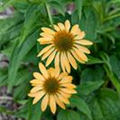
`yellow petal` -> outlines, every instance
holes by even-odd
[[[60,52],[57,52],[54,63],[55,64],[55,68],[59,67],[60,54]]]
[[[73,78],[72,76],[67,76],[63,78],[60,82],[61,84],[64,83],[71,83]]]
[[[79,57],[77,53],[73,50],[71,50],[72,55],[74,56],[77,61],[79,61],[79,62],[84,64],[86,62],[80,58],[82,57]]]
[[[56,110],[56,103],[55,99],[53,95],[50,95],[50,100],[49,98],[50,101],[49,102],[50,108],[53,114],[55,114]]]
[[[54,31],[49,28],[48,28],[42,27],[44,28],[40,28],[47,34],[51,34],[54,35],[55,33],[55,31]]]
[[[69,98],[71,97],[71,92],[70,94],[68,93],[62,92],[64,91],[59,91],[59,93],[63,96],[68,99]]]
[[[52,38],[46,37],[42,37],[43,38],[39,38],[37,41],[41,43],[42,42],[48,41],[52,41]]]
[[[63,78],[69,75],[68,74],[67,72],[63,72],[59,75],[58,80],[64,79]]]
[[[60,69],[61,68],[57,67],[55,69],[55,76],[57,79],[60,74]]]
[[[78,40],[80,41],[77,40],[74,42],[82,45],[91,45],[94,44],[90,41],[86,40]]]
[[[66,84],[62,84],[61,86],[63,86],[67,88],[74,89],[72,88],[76,88],[76,86],[72,84],[68,84],[70,83]]]
[[[43,38],[49,38],[53,39],[53,35],[47,34],[43,32],[40,34]]]
[[[87,61],[88,60],[85,54],[79,50],[75,48],[74,49],[76,53],[83,61]]]
[[[55,74],[55,69],[54,68],[50,68],[48,71],[50,75],[50,76],[54,77],[56,73]]]
[[[39,95],[41,91],[40,91],[33,93],[29,93],[28,96],[30,97],[34,97],[38,96],[38,93]]]
[[[49,98],[48,94],[46,94],[41,103],[41,110],[44,111],[46,110],[49,100]]]
[[[64,62],[65,67],[68,73],[70,73],[71,69],[70,66],[66,53],[62,53],[64,54],[64,61],[61,62]]]
[[[54,25],[54,29],[57,31],[60,31],[60,28],[56,25]]]
[[[65,23],[65,28],[67,32],[70,30],[70,24],[69,20],[66,20]]]
[[[62,23],[58,23],[59,28],[62,30],[66,29],[65,28],[64,24]]]
[[[71,33],[74,35],[76,35],[79,30],[79,25],[77,24],[73,26],[71,30]]]
[[[55,96],[55,100],[58,105],[63,109],[65,109],[65,106],[63,102],[55,95],[54,98]]]
[[[51,40],[47,40],[45,41],[41,41],[40,44],[42,45],[49,44],[53,44],[53,41]]]
[[[65,97],[58,93],[57,92],[57,96],[59,100],[67,104],[70,104],[69,100]]]
[[[40,86],[33,87],[30,92],[33,93],[43,89],[43,86],[39,85]]]
[[[65,54],[61,53],[61,65],[63,72],[67,72],[65,70],[65,66],[63,60],[64,62],[64,55]]]
[[[81,31],[83,32],[79,32],[77,35],[76,37],[75,35],[75,39],[78,40],[79,40],[85,37],[85,32]]]
[[[40,93],[34,98],[33,103],[34,104],[36,104],[45,94],[45,92],[41,91],[42,92],[38,92]]]
[[[66,93],[72,94],[77,93],[75,90],[66,88],[61,88],[61,92],[62,91]]]
[[[87,48],[79,45],[75,45],[75,47],[77,47],[80,51],[85,53],[90,54],[90,50]]]
[[[44,76],[46,78],[50,77],[49,76],[49,75],[45,67],[42,63],[39,63],[39,68],[41,72]]]
[[[71,52],[67,52],[68,58],[70,63],[74,69],[77,69],[77,64],[75,60],[71,54],[69,53]]]
[[[46,62],[46,66],[48,66],[53,60],[57,51],[55,49],[55,52],[54,50],[52,54],[51,52],[51,54],[48,58]]]
[[[45,80],[45,78],[43,77],[44,76],[39,73],[35,72],[34,71],[33,75],[36,79],[44,81],[42,80]]]
[[[43,60],[47,58],[55,49],[56,48],[52,48],[45,53],[44,54],[41,59]]]
[[[40,52],[37,57],[41,56],[42,55],[53,47],[53,44],[52,44],[50,45],[49,45],[40,51]]]
[[[43,82],[43,81],[36,79],[34,79],[29,82],[32,84],[34,83],[38,84],[42,84]]]

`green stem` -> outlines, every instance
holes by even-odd
[[[51,26],[53,27],[53,22],[52,15],[51,14],[49,5],[46,3],[45,2],[45,6],[48,16]]]

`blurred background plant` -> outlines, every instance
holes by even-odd
[[[120,0],[0,0],[0,15],[5,16],[0,18],[0,115],[4,116],[9,115],[12,117],[0,118],[2,120],[24,119],[27,120],[92,120],[120,120],[120,59]],[[53,116],[48,109],[46,112],[42,113],[40,109],[40,102],[33,106],[32,101],[27,95],[31,87],[30,86],[29,82],[32,78],[32,73],[39,70],[37,66],[40,60],[41,59],[36,57],[38,53],[42,47],[37,42],[42,26],[49,26],[51,21],[47,15],[52,14],[52,18],[54,23],[63,22],[67,19],[69,19],[73,25],[76,23],[80,25],[80,28],[86,32],[85,38],[92,41],[95,44],[90,48],[92,52],[89,56],[89,61],[85,65],[79,64],[79,68],[76,70],[72,70],[71,74],[74,78],[74,84],[76,84],[78,93],[77,95],[71,98],[71,104],[67,106],[67,109],[65,110],[58,109],[57,114]],[[9,8],[10,11],[7,16],[5,11]],[[49,7],[46,10],[46,4]]]

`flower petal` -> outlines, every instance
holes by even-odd
[[[90,41],[86,40],[78,40],[80,41],[77,40],[74,42],[82,45],[91,45],[94,44]]]
[[[31,93],[33,93],[39,91],[43,89],[43,86],[39,85],[37,86],[32,88],[30,92]]]
[[[38,95],[34,98],[33,103],[34,104],[36,104],[45,94],[46,93],[42,91],[40,92],[38,93],[40,94],[36,94]]]
[[[34,71],[33,75],[36,79],[44,81],[42,80],[44,80],[46,79],[42,76],[44,75],[39,74],[41,73],[35,72]]]
[[[67,72],[65,70],[65,66],[63,60],[64,62],[64,55],[65,54],[61,53],[61,65],[63,72]]]
[[[65,106],[63,102],[55,95],[54,98],[55,96],[55,100],[58,105],[63,109],[65,109]]]
[[[85,53],[90,54],[90,50],[87,48],[79,45],[75,45],[75,47],[77,47],[81,52]]]
[[[46,94],[41,103],[41,110],[44,111],[46,110],[49,100],[49,98],[48,94]]]
[[[71,83],[73,78],[72,76],[67,76],[63,78],[60,82],[61,84],[64,83]]]
[[[49,75],[45,67],[42,63],[39,63],[39,68],[41,72],[44,76],[46,78],[50,77],[49,76]]]
[[[65,28],[64,24],[62,23],[58,23],[59,28],[62,30],[66,29]]]
[[[72,94],[77,93],[75,90],[66,88],[61,88],[61,92],[62,91],[66,93]]]
[[[52,48],[45,53],[44,54],[41,59],[43,60],[47,58],[55,49],[56,48]]]
[[[44,27],[40,28],[47,34],[51,34],[54,35],[55,33],[56,32],[52,30],[52,29]]]
[[[50,108],[53,114],[55,114],[56,110],[56,103],[55,99],[53,95],[50,95],[50,100],[49,98],[50,101],[49,102]]]
[[[69,20],[66,20],[65,23],[65,28],[67,32],[70,30],[70,24]]]
[[[49,45],[40,51],[40,52],[37,57],[39,57],[49,50],[53,47],[53,44],[52,44],[50,45]]]
[[[76,38],[74,39],[79,40],[85,37],[85,32],[83,31],[81,32],[80,32],[75,35],[78,35],[74,37]]]
[[[75,60],[69,51],[68,53],[67,51],[67,54],[70,64],[74,67],[72,68],[77,69],[77,64]]]
[[[48,66],[53,60],[57,51],[55,49],[55,52],[54,50],[52,54],[51,52],[51,54],[48,58],[46,62],[46,66]]]

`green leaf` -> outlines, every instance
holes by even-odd
[[[78,93],[81,97],[81,95],[86,95],[86,96],[93,92],[97,90],[103,85],[104,81],[96,81],[92,82],[94,81],[88,81],[90,82],[83,83],[79,86],[77,88]]]
[[[24,41],[24,42],[19,48],[17,45],[11,57],[9,69],[9,76],[8,76],[9,78],[9,82],[8,89],[11,90],[13,85],[15,85],[15,83],[17,72],[20,66],[21,62],[23,59],[33,47],[36,43],[36,40],[38,36],[39,31],[38,30],[35,32],[26,39],[26,41]]]
[[[120,81],[120,62],[118,57],[114,55],[110,57],[110,63],[112,67],[112,69],[114,73],[118,78]]]
[[[78,14],[79,19],[81,19],[82,13],[83,0],[74,0],[75,2],[76,7]]]
[[[105,88],[106,89],[101,89],[94,99],[91,99],[93,100],[89,103],[90,105],[90,106],[93,116],[94,120],[118,120],[120,119],[119,110],[120,112],[120,100],[116,92],[112,90]]]
[[[89,68],[87,68],[82,72],[81,77],[81,83],[85,83],[91,81],[99,81],[99,82],[103,79],[104,73],[103,68],[99,66],[97,66],[93,69]]]
[[[58,114],[57,116],[57,120],[80,120],[80,117],[78,113],[72,110],[61,110]]]
[[[95,40],[97,36],[96,30],[98,26],[98,18],[96,13],[93,7],[92,6],[88,6],[84,8],[83,14],[80,21],[79,22],[79,23],[81,30],[85,31],[86,35],[85,38],[87,39],[95,42]]]
[[[17,111],[15,115],[18,117],[25,118],[23,119],[30,120],[40,120],[41,118],[42,112],[40,108],[40,104],[38,101],[38,103],[34,105],[32,104],[32,100],[30,99],[24,107],[23,105],[23,108],[21,110]]]
[[[79,97],[77,96],[75,96],[70,99],[71,103],[71,105],[75,106],[77,109],[86,115],[87,115],[90,120],[92,120],[92,117],[91,112],[86,102]]]
[[[25,14],[25,18],[24,25],[23,24],[22,32],[20,36],[19,42],[20,46],[26,39],[26,37],[27,37],[35,31],[37,27],[37,23],[36,25],[37,22],[36,22],[39,18],[40,20],[40,11],[41,5],[32,4],[32,6],[31,4]]]
[[[88,56],[88,60],[89,59],[87,63],[86,64],[90,65],[97,64],[101,64],[105,62],[106,61],[101,60],[101,59],[90,56]]]

